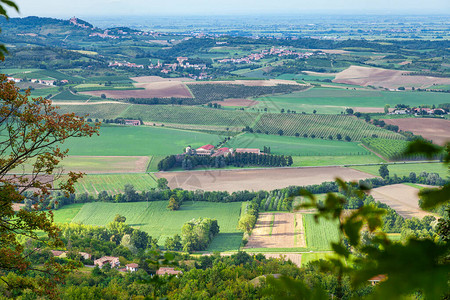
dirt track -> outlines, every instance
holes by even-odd
[[[223,101],[214,101],[210,103],[216,103],[221,105],[222,106],[240,106],[244,107],[253,106],[259,103],[258,101],[247,99],[226,99]]]
[[[417,135],[420,135],[427,139],[431,140],[437,144],[443,145],[450,140],[450,120],[427,118],[407,118],[403,119],[383,119],[385,123],[399,126],[400,129],[406,131],[410,131]]]
[[[375,200],[387,204],[399,214],[405,218],[410,218],[414,217],[421,218],[428,215],[432,215],[431,213],[421,210],[418,204],[419,199],[418,195],[419,189],[407,185],[401,184],[397,184],[376,188],[371,191],[371,195],[373,196]]]
[[[268,191],[293,185],[298,186],[317,184],[327,181],[334,181],[337,176],[346,181],[350,181],[376,177],[360,171],[342,167],[304,167],[302,168],[282,168],[260,169],[209,170],[203,171],[167,172],[154,173],[159,178],[163,177],[167,179],[171,188],[182,188],[188,190],[223,191],[232,192],[246,190],[253,191],[266,190]]]

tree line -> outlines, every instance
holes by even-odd
[[[243,153],[236,153],[226,156],[218,156],[214,157],[210,156],[186,155],[170,155],[161,160],[158,164],[157,167],[159,171],[166,171],[175,168],[180,167],[185,170],[195,169],[196,167],[211,168],[223,168],[227,166],[234,166],[236,167],[253,166],[280,167],[291,166],[293,162],[292,156],[277,155],[269,154]]]

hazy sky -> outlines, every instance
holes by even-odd
[[[431,13],[450,14],[450,0],[326,0],[207,0],[15,0],[21,11],[20,16],[27,16],[31,15],[59,17],[79,16],[128,15],[209,15],[246,14],[288,14],[317,13],[321,12],[328,13],[371,13],[390,14],[409,13],[422,14]],[[11,11],[11,16],[16,16]]]

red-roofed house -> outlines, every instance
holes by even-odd
[[[378,283],[386,280],[387,278],[387,276],[382,274],[380,275],[378,275],[373,277],[368,280],[372,285],[378,284]]]
[[[236,151],[236,153],[254,153],[260,155],[258,154],[262,154],[261,153],[260,149],[252,148],[237,148]]]
[[[167,275],[172,275],[179,276],[177,275],[182,274],[182,271],[176,270],[172,267],[161,267],[161,268],[157,270],[156,275],[162,276]]]
[[[116,257],[105,256],[98,259],[94,260],[94,265],[98,265],[101,269],[103,266],[103,265],[108,263],[112,266],[110,267],[116,267],[120,265],[119,259],[120,258]]]
[[[138,269],[139,265],[135,263],[131,263],[126,265],[126,270],[130,272],[136,272]]]
[[[127,120],[127,118],[125,121],[125,125],[130,125],[137,126],[141,125],[141,124],[140,120]]]
[[[211,155],[214,148],[214,146],[209,144],[202,146],[196,149],[196,154],[200,156],[209,156]]]

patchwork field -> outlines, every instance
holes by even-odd
[[[70,149],[69,155],[106,156],[138,156],[161,155],[166,155],[182,153],[185,147],[189,145],[195,148],[207,144],[217,144],[222,138],[218,135],[197,132],[166,128],[149,126],[137,126],[133,127],[127,126],[102,126],[100,130],[100,135],[90,137],[69,139],[62,146]]]
[[[80,210],[71,221],[86,224],[104,226],[113,220],[116,214],[124,215],[127,219],[126,223],[133,227],[144,231],[153,237],[158,239],[160,245],[164,245],[165,239],[176,234],[181,234],[181,228],[184,223],[194,218],[205,217],[217,219],[220,227],[220,233],[215,237],[213,242],[208,249],[208,251],[223,251],[236,250],[239,248],[242,238],[242,233],[237,230],[238,221],[240,213],[241,203],[228,203],[188,202],[184,203],[179,211],[169,211],[167,208],[167,201],[156,201],[147,203],[143,202],[123,203],[89,203],[83,204]],[[55,211],[55,219],[61,220],[69,218],[75,207],[68,206],[62,209]]]
[[[328,155],[332,156],[347,155],[361,155],[365,154],[369,155],[370,151],[362,147],[357,142],[349,142],[333,140],[327,140],[307,138],[287,136],[280,136],[250,133],[246,133],[232,139],[225,144],[226,147],[237,148],[257,148],[262,149],[266,146],[271,147],[271,154],[288,155],[299,155],[303,156],[312,155]]]
[[[246,249],[257,248],[285,248],[304,247],[306,246],[303,223],[303,219],[301,214],[293,213],[260,213],[257,223],[251,234],[245,247]]]
[[[377,87],[381,86],[387,88],[398,88],[399,86],[408,87],[419,87],[423,88],[435,84],[450,84],[450,79],[437,77],[425,76],[407,76],[411,72],[406,71],[390,70],[386,69],[357,66],[350,66],[349,68],[337,74],[333,82],[366,86],[371,85]]]
[[[96,195],[102,191],[106,191],[111,195],[119,194],[124,192],[124,186],[127,184],[132,184],[137,191],[146,191],[156,187],[157,185],[155,178],[150,174],[109,174],[107,175],[103,174],[101,175],[86,175],[78,181],[75,185],[76,193],[86,193]]]
[[[395,164],[388,164],[388,169],[390,173],[390,176],[397,174],[397,176],[408,176],[411,172],[415,172],[417,175],[424,171],[428,173],[438,173],[443,179],[450,175],[447,168],[441,163],[397,163]],[[380,165],[375,165],[371,166],[354,166],[350,168],[377,176],[379,176],[379,171]]]
[[[375,176],[348,168],[340,167],[306,167],[304,168],[283,168],[261,169],[210,170],[202,171],[166,172],[155,173],[155,177],[168,179],[170,188],[182,188],[188,190],[223,191],[232,192],[246,190],[253,191],[278,189],[293,185],[299,186],[304,185],[319,184],[325,181],[333,181],[337,176],[347,181],[371,178]]]
[[[431,140],[437,144],[444,145],[445,143],[450,141],[450,120],[439,119],[431,118],[405,118],[401,119],[384,119],[385,123],[399,126],[400,129],[406,131],[410,131],[417,135],[420,135],[427,139]]]
[[[376,201],[379,201],[388,205],[397,212],[397,213],[405,218],[410,218],[414,217],[421,218],[428,215],[434,215],[430,213],[422,210],[421,210],[418,204],[419,199],[418,195],[419,189],[408,185],[402,184],[396,184],[392,185],[376,188],[371,191],[371,195],[373,196]]]

